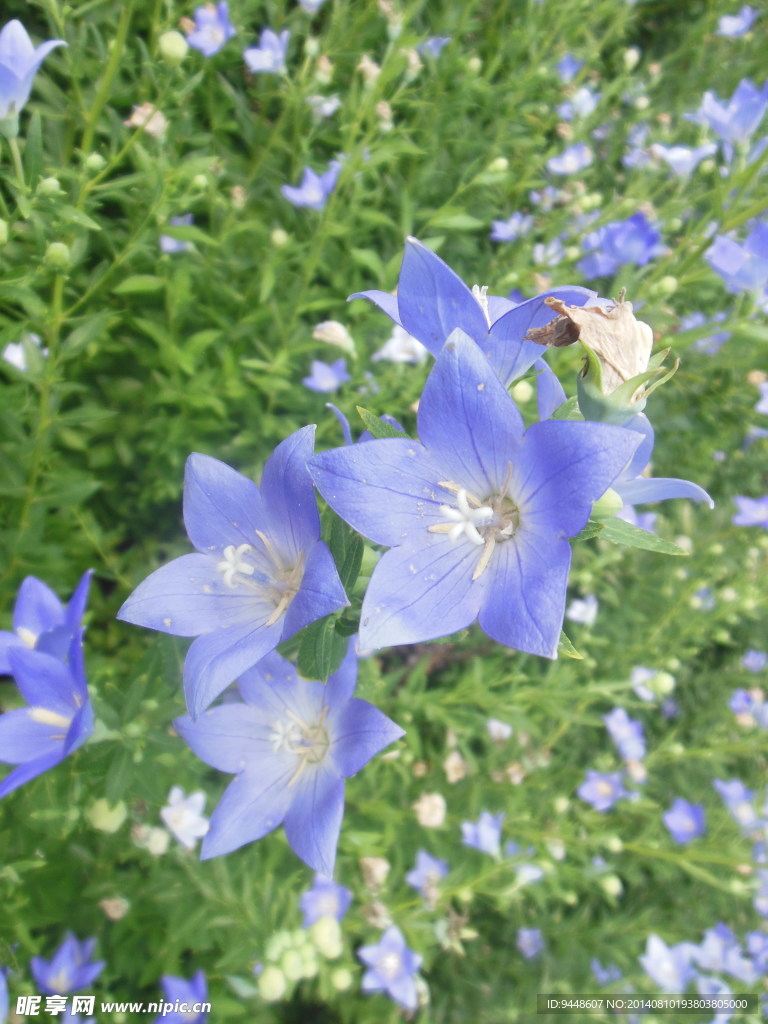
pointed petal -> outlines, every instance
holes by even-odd
[[[447,264],[416,239],[410,237],[406,243],[399,279],[397,300],[402,325],[407,332],[418,339],[437,357],[452,330],[459,328],[477,341],[482,341],[488,335],[488,326],[484,313],[471,291]]]
[[[300,553],[320,539],[320,519],[311,478],[306,464],[313,455],[315,426],[308,426],[295,432],[278,445],[266,462],[262,476],[261,491],[264,505],[265,525],[264,529],[271,541],[279,546],[279,550],[294,561]]]
[[[486,603],[479,614],[480,627],[497,642],[524,652],[556,659],[560,632],[562,627],[571,554],[567,541],[550,536],[538,536],[532,532],[520,530],[513,539],[497,546],[498,556],[491,565],[492,578],[487,591]]]
[[[272,613],[275,604],[244,584],[228,587],[217,567],[217,555],[189,554],[180,557],[156,570],[139,585],[119,610],[117,619],[178,636],[195,636],[259,620],[266,621]]]
[[[28,762],[13,769],[0,783],[0,798],[4,797],[22,785],[60,763],[64,756],[60,753]]]
[[[0,64],[7,66],[15,70],[18,77],[23,74],[34,59],[35,50],[29,35],[19,19],[13,19],[0,30]]]
[[[75,715],[66,736],[63,754],[67,756],[82,745],[92,734],[94,726],[94,717],[92,705],[89,700]]]
[[[188,457],[185,470],[183,505],[185,526],[192,544],[201,552],[216,552],[231,544],[254,543],[256,529],[263,528],[264,513],[261,495],[255,483],[222,462],[209,456],[195,453]]]
[[[330,751],[341,775],[346,778],[355,774],[378,753],[394,741],[405,735],[406,732],[370,703],[357,698],[351,698],[332,718],[332,728],[333,742]]]
[[[220,771],[235,774],[246,770],[253,762],[254,757],[272,757],[272,749],[262,715],[248,705],[232,702],[209,709],[196,719],[186,716],[173,720],[175,728],[198,758]],[[286,763],[285,770],[290,768]]]
[[[26,630],[36,638],[42,633],[64,623],[65,615],[63,605],[51,588],[37,578],[30,576],[23,581],[19,589],[13,616],[14,631]]]
[[[10,650],[27,649],[27,647],[21,639],[13,632],[1,630],[0,633],[0,675],[11,675],[12,671],[10,665],[9,654]]]
[[[615,488],[627,506],[675,498],[684,498],[707,503],[710,508],[714,508],[714,502],[710,496],[704,489],[692,482],[675,478],[645,478],[641,477],[633,481],[622,483]]]
[[[481,500],[499,488],[507,476],[509,463],[515,456],[523,435],[523,420],[517,408],[477,345],[464,335],[456,334],[446,344],[428,379],[419,405],[418,426],[420,439],[444,474],[440,479],[448,479],[472,492]]]
[[[454,542],[446,536],[434,535],[439,538],[427,546],[415,551],[408,547],[395,548],[385,553],[375,568],[363,602],[359,638],[361,650],[373,650],[393,645],[414,643],[447,635],[469,626],[477,616],[485,593],[487,573],[475,582],[470,579],[483,550],[464,537]]]
[[[94,570],[88,569],[82,576],[66,607],[65,616],[67,624],[73,632],[79,627],[85,611],[87,603],[91,579]]]
[[[299,591],[291,602],[285,614],[281,639],[288,639],[305,626],[349,604],[330,551],[323,542],[318,541],[310,551]]]
[[[349,640],[346,653],[339,668],[330,675],[326,684],[326,703],[333,707],[340,707],[352,697],[356,686],[358,671],[358,657],[356,651],[356,637],[352,636]]]
[[[276,684],[277,686],[295,683],[299,678],[294,665],[273,650],[252,667],[240,675],[238,682],[238,688],[243,700],[248,704],[259,705],[265,684]]]
[[[198,637],[190,647],[184,665],[184,688],[188,711],[196,718],[218,695],[244,671],[251,667],[276,647],[280,639],[282,624],[279,620],[269,627],[265,621],[235,626]]]
[[[69,717],[59,721],[50,721],[54,713],[38,708],[20,708],[0,715],[0,762],[11,764],[22,764],[54,756],[63,759],[65,741],[70,721]]]
[[[210,819],[210,829],[203,841],[201,852],[202,860],[228,853],[248,843],[261,838],[282,823],[294,795],[288,784],[293,773],[293,765],[287,766],[285,758],[275,757],[260,761],[258,766],[240,774],[230,784]]]
[[[543,421],[550,418],[558,407],[566,401],[566,395],[559,380],[554,372],[543,359],[538,359],[535,365],[541,370],[536,379],[537,399],[537,407],[539,419]]]
[[[642,473],[650,461],[655,441],[654,431],[649,419],[645,414],[638,414],[624,424],[625,429],[629,429],[641,434],[643,439],[625,470],[621,474],[621,480],[632,481]]]
[[[73,673],[68,666],[53,656],[24,648],[10,651],[11,668],[19,690],[27,704],[31,707],[47,708],[70,721],[75,711],[83,704],[82,691]]]
[[[359,298],[367,299],[372,302],[388,316],[393,320],[395,324],[402,326],[399,314],[397,295],[373,289],[353,294],[349,296],[347,302]]]
[[[334,772],[327,759],[313,771],[309,771],[296,782],[292,803],[285,817],[284,827],[290,846],[303,861],[316,871],[328,877],[332,877],[344,808],[344,781]]]

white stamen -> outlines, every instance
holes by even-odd
[[[17,635],[26,646],[34,650],[38,637],[36,634],[26,627],[20,626],[16,631]]]
[[[490,328],[491,324],[489,312],[487,293],[487,286],[480,286],[476,284],[472,286],[472,294],[482,310],[489,328]]]
[[[223,559],[217,563],[217,569],[222,575],[226,586],[234,589],[236,585],[233,578],[236,574],[251,576],[255,573],[255,567],[245,560],[244,556],[254,550],[251,545],[244,543],[235,548],[233,544],[228,546],[223,551]]]
[[[71,719],[59,713],[43,707],[29,707],[28,712],[29,718],[40,724],[56,726],[67,730],[71,724]]]

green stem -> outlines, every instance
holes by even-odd
[[[121,64],[131,17],[133,4],[129,3],[122,9],[108,64],[92,106],[87,116],[81,147],[82,153],[87,156],[91,152],[97,122],[100,114],[108,99],[113,81]]]
[[[26,195],[27,190],[22,161],[17,139],[14,136],[8,139],[9,146],[12,156],[17,182],[22,194]]]

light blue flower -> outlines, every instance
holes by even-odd
[[[325,206],[328,198],[335,188],[342,165],[339,160],[332,160],[324,173],[319,175],[309,167],[305,167],[300,185],[296,187],[285,185],[281,185],[281,194],[296,207],[305,207],[320,210]]]
[[[343,357],[330,364],[314,359],[311,364],[311,374],[301,380],[304,386],[311,390],[322,393],[330,393],[336,391],[343,384],[352,379],[347,371],[346,361]]]
[[[755,673],[763,671],[768,665],[768,653],[750,648],[744,655],[741,660],[742,666],[749,671]]]
[[[545,943],[540,929],[536,928],[520,928],[517,933],[516,944],[517,948],[526,959],[532,959],[539,955],[545,947]]]
[[[343,814],[345,781],[373,757],[405,732],[372,705],[353,696],[357,674],[357,662],[352,639],[342,666],[324,683],[299,679],[291,665],[274,653],[240,676],[239,689],[244,702],[228,702],[208,710],[196,720],[184,716],[174,722],[176,729],[200,759],[220,771],[236,775],[212,815],[201,853],[202,860],[221,855],[259,839],[283,823],[290,847],[310,867],[329,878],[332,874]]]
[[[566,617],[571,621],[591,627],[596,620],[599,607],[599,602],[595,595],[590,594],[581,599],[575,599],[571,601],[566,610]]]
[[[159,241],[159,245],[162,252],[168,254],[186,251],[191,248],[191,242],[180,239],[177,239],[169,235],[161,234]],[[170,218],[169,224],[175,226],[189,226],[193,224],[193,214],[188,214]]]
[[[184,683],[188,709],[193,716],[201,713],[234,679],[303,627],[348,603],[329,550],[320,539],[320,518],[306,463],[313,450],[314,427],[304,427],[283,441],[265,463],[261,487],[221,462],[206,455],[194,454],[187,459],[184,492],[184,518],[187,532],[198,553],[185,555],[152,573],[125,602],[117,616],[125,621],[178,636],[195,637],[184,664]]]
[[[505,816],[503,812],[494,815],[487,811],[483,811],[476,822],[461,822],[462,842],[465,846],[477,849],[498,859],[501,853],[501,832],[503,821]]]
[[[206,977],[202,970],[198,970],[196,974],[189,980],[179,977],[167,975],[162,975],[161,982],[166,1002],[174,1005],[178,1002],[187,1006],[186,1010],[173,1010],[155,1018],[154,1024],[203,1024],[208,1018],[207,1012],[193,1008],[206,1003],[208,994]]]
[[[758,526],[768,529],[768,494],[759,498],[753,499],[746,496],[737,495],[733,498],[738,510],[731,520],[734,526]]]
[[[516,212],[505,221],[499,220],[493,220],[490,236],[491,240],[502,242],[513,241],[525,236],[531,231],[534,221],[533,216]]]
[[[49,53],[58,46],[67,45],[63,40],[50,40],[35,48],[25,28],[19,21],[14,19],[6,24],[0,31],[0,133],[10,137],[15,137],[18,131],[18,116],[28,99],[34,78],[42,62]]]
[[[67,605],[63,604],[47,584],[35,577],[27,577],[20,586],[13,614],[13,632],[0,630],[0,675],[11,674],[10,652],[32,650],[53,655],[63,661],[67,656],[71,641],[80,626],[87,602],[92,570],[87,570],[81,578]]]
[[[580,271],[588,278],[613,275],[617,270],[626,265],[644,266],[665,250],[660,235],[655,225],[648,221],[643,213],[639,212],[623,221],[611,222],[601,226],[586,235],[582,242],[582,248],[587,255],[577,265]]]
[[[289,30],[284,30],[278,35],[268,27],[261,32],[259,46],[249,48],[244,51],[244,58],[250,71],[254,73],[267,73],[278,74],[286,71],[286,57],[290,34]]]
[[[451,41],[451,37],[430,37],[416,46],[417,52],[422,56],[426,56],[435,59],[439,56],[442,51]]]
[[[617,707],[610,714],[603,716],[604,723],[622,758],[628,761],[636,761],[641,760],[645,757],[646,751],[642,723],[629,717],[625,709]]]
[[[66,995],[89,986],[100,973],[105,965],[104,961],[89,962],[96,942],[96,938],[80,941],[69,931],[63,942],[49,962],[39,956],[33,957],[30,963],[30,970],[39,991],[45,994]]]
[[[706,91],[698,111],[692,115],[688,115],[688,119],[707,125],[715,132],[724,143],[731,145],[744,142],[757,130],[768,106],[768,81],[759,91],[749,79],[742,79],[727,105],[720,101],[715,93]]]
[[[701,161],[713,155],[717,150],[717,145],[713,143],[706,143],[694,148],[677,145],[669,147],[656,143],[651,146],[651,153],[658,159],[662,161],[679,177],[689,177]]]
[[[734,38],[745,35],[750,29],[759,16],[759,11],[745,4],[735,15],[724,15],[719,18],[717,31],[717,35]]]
[[[575,77],[584,65],[584,61],[575,57],[570,54],[566,54],[558,63],[555,67],[555,69],[563,82],[568,84]]]
[[[742,244],[728,235],[717,235],[711,247],[703,254],[710,265],[723,279],[730,292],[750,291],[761,294],[768,285],[768,222],[757,222]]]
[[[658,936],[653,934],[648,937],[645,954],[638,958],[649,978],[663,991],[673,993],[682,993],[695,975],[695,971],[691,964],[691,959],[696,947],[690,943],[680,943],[675,946],[669,946]]]
[[[577,173],[590,166],[593,160],[593,152],[585,142],[579,142],[568,147],[560,154],[549,159],[546,164],[547,168],[551,173],[565,175]]]
[[[187,38],[188,44],[201,52],[207,57],[212,56],[220,50],[226,42],[236,34],[236,30],[229,19],[229,4],[225,0],[216,4],[208,3],[196,8],[194,16],[195,25],[194,30],[188,33]]]
[[[631,794],[623,787],[623,777],[621,772],[609,773],[601,773],[594,770],[587,770],[585,781],[577,789],[577,795],[584,801],[589,803],[598,811],[605,812],[612,808],[619,799],[628,798]]]
[[[347,888],[320,874],[316,874],[311,888],[302,893],[300,900],[300,908],[303,914],[302,926],[307,929],[322,917],[332,917],[339,921],[342,920],[352,900],[352,892]]]
[[[683,799],[678,797],[673,802],[670,808],[662,817],[663,822],[674,840],[680,844],[685,844],[703,835],[706,830],[704,808],[700,805],[693,804]]]
[[[415,977],[423,958],[408,947],[400,930],[394,924],[384,932],[378,943],[360,948],[357,955],[368,968],[363,977],[361,987],[364,992],[382,991],[387,993],[392,1000],[411,1011],[416,1011],[418,1004],[418,995]]]
[[[418,850],[416,858],[416,866],[406,874],[405,879],[407,884],[418,891],[429,902],[434,902],[439,881],[448,874],[449,868],[447,862],[439,858],[434,857],[424,850]]]

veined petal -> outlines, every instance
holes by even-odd
[[[514,468],[510,492],[519,507],[522,521],[534,524],[543,520],[557,528],[562,536],[571,537],[580,531],[588,520],[592,505],[617,478],[642,440],[641,434],[619,427],[588,422],[549,421],[532,425],[527,432]]]
[[[201,552],[217,552],[233,542],[237,545],[242,542],[253,544],[256,536],[255,530],[263,528],[264,514],[262,497],[256,484],[224,463],[210,456],[194,453],[188,457],[185,470],[183,505],[185,526],[192,544]]]
[[[94,717],[92,705],[89,700],[75,715],[66,736],[64,747],[64,755],[67,756],[82,745],[93,732],[94,724]]]
[[[402,326],[400,319],[397,296],[390,293],[374,289],[351,294],[346,301],[351,301],[358,298],[363,298],[372,302],[388,316],[393,320],[395,324]]]
[[[44,758],[55,757],[59,760],[63,758],[65,742],[70,723],[71,717],[64,717],[44,708],[20,708],[0,715],[0,762],[11,764],[24,764]]]
[[[443,473],[442,480],[448,479],[472,492],[481,500],[498,488],[507,476],[510,461],[514,461],[523,433],[523,420],[515,404],[499,380],[488,360],[470,338],[457,332],[447,342],[426,383],[419,407],[418,420],[419,437]]]
[[[641,477],[635,480],[624,483],[617,484],[615,488],[626,505],[632,505],[676,498],[686,498],[707,503],[710,508],[714,508],[714,502],[710,496],[704,489],[692,482],[675,478],[647,478]]]
[[[367,702],[358,698],[351,698],[332,719],[331,733],[333,737],[330,752],[341,775],[346,778],[355,774],[372,758],[391,743],[405,735],[405,731],[398,726],[374,706]]]
[[[244,671],[251,667],[278,645],[280,639],[282,624],[279,620],[270,626],[264,621],[241,624],[200,636],[192,644],[185,660],[183,676],[187,708],[192,716],[196,717],[231,683]]]
[[[451,541],[447,536],[441,536],[431,544],[416,550],[409,546],[395,548],[385,553],[375,568],[363,602],[359,638],[360,647],[365,650],[373,650],[388,646],[415,643],[447,635],[469,626],[477,616],[485,594],[487,574],[472,582],[472,576],[481,554],[477,546],[466,540]]]
[[[66,607],[65,616],[67,624],[73,632],[79,627],[85,611],[88,599],[91,578],[94,570],[88,569],[81,578]]]
[[[397,300],[401,323],[405,330],[420,341],[437,357],[444,343],[454,329],[459,328],[475,340],[482,341],[487,336],[489,327],[482,309],[470,290],[452,269],[429,249],[414,238],[409,238],[406,243],[399,279]]]
[[[643,439],[625,470],[621,474],[621,480],[632,481],[643,472],[650,461],[655,441],[655,437],[653,428],[648,417],[641,413],[633,417],[623,425],[625,429],[630,429],[640,434]]]
[[[327,757],[315,770],[310,769],[296,782],[292,803],[285,816],[284,826],[289,845],[303,861],[320,874],[332,877],[344,808],[344,782],[334,770]]]
[[[16,633],[4,630],[0,630],[0,675],[8,675],[12,674],[9,658],[9,651],[27,647]]]
[[[0,783],[0,798],[4,797],[22,785],[53,767],[63,760],[63,753],[49,755],[20,765],[12,770]]]
[[[136,588],[120,609],[116,618],[138,625],[179,636],[196,636],[250,622],[253,627],[258,621],[266,621],[274,609],[274,602],[244,584],[228,587],[217,567],[217,555],[190,554],[179,557],[156,570]]]
[[[70,721],[75,711],[84,704],[84,695],[70,667],[51,655],[24,648],[18,648],[8,652],[12,672],[19,690],[27,704],[33,707],[45,708]]]
[[[356,651],[356,637],[352,636],[349,640],[346,653],[338,669],[328,678],[325,691],[327,705],[339,707],[346,701],[350,700],[355,690],[358,672],[358,657]]]
[[[14,632],[25,632],[36,638],[45,631],[63,624],[65,617],[63,605],[52,589],[39,579],[31,576],[24,579],[19,589],[13,615]]]
[[[281,685],[295,683],[298,678],[295,666],[276,652],[272,651],[251,668],[242,673],[238,680],[238,689],[245,703],[258,706],[262,700],[261,695],[265,684]]]
[[[429,525],[441,521],[440,506],[450,496],[436,484],[445,478],[422,444],[407,439],[387,438],[332,450],[316,455],[310,464],[310,471],[321,494],[336,512],[358,531],[376,543],[392,546],[425,533]]]
[[[521,528],[513,539],[497,546],[497,556],[489,568],[491,573],[486,602],[479,615],[480,626],[493,639],[500,643],[524,652],[556,659],[558,643],[563,621],[568,574],[571,556],[570,546],[565,540],[550,536],[539,535]]]
[[[294,559],[320,538],[320,521],[317,503],[307,465],[313,454],[315,426],[307,426],[293,433],[276,447],[265,463],[261,484],[261,492],[264,505],[265,525],[263,529],[284,554]]]
[[[324,542],[318,540],[309,552],[299,590],[288,606],[283,622],[282,639],[287,639],[306,625],[350,604],[349,603],[330,551]]]
[[[196,719],[186,716],[174,720],[174,727],[197,756],[204,762],[220,771],[235,774],[245,770],[252,762],[254,757],[272,757],[272,748],[262,714],[249,705],[233,702],[209,709]],[[286,761],[284,771],[290,770],[290,764]]]
[[[293,764],[287,765],[285,757],[270,757],[259,761],[258,765],[238,775],[230,784],[212,815],[210,821],[210,828],[202,843],[201,860],[228,853],[265,835],[281,824],[294,796],[294,792],[288,785],[293,773]]]
[[[558,407],[566,401],[566,395],[557,376],[544,359],[538,359],[535,364],[540,370],[536,380],[537,400],[537,407],[539,419],[543,421],[550,418]]]
[[[16,72],[17,76],[21,76],[35,57],[35,49],[27,31],[18,19],[13,19],[0,30],[0,64],[13,68]]]

